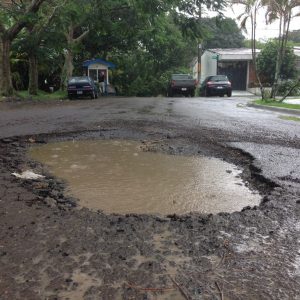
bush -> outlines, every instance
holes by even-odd
[[[284,96],[285,95],[290,91],[292,87],[296,85],[297,82],[294,80],[288,80],[281,83],[280,84],[278,88],[278,95]],[[300,95],[300,86],[298,82],[298,86],[292,90],[292,92],[287,95],[289,96],[296,96]]]
[[[273,85],[274,81],[275,71],[276,66],[277,54],[279,50],[279,46],[277,40],[271,40],[266,43],[264,47],[258,55],[257,60],[257,66],[258,72],[262,79],[264,86],[266,86],[266,84]],[[280,73],[280,76],[282,80],[292,79],[296,78],[297,74],[296,65],[296,57],[292,47],[288,45],[285,51],[285,55],[283,59],[283,62]]]

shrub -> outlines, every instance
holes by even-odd
[[[291,88],[295,86],[297,82],[294,80],[287,80],[281,83],[280,84],[278,88],[278,95],[284,96],[287,93],[291,90]],[[287,95],[289,96],[296,96],[300,95],[300,86],[298,83],[298,86],[291,91],[292,92]]]

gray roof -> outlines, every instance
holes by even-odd
[[[218,48],[214,49],[207,49],[207,51],[209,51],[218,55],[219,55],[219,60],[252,60],[252,50],[249,48]],[[258,53],[261,51],[258,49],[256,49],[256,53]]]

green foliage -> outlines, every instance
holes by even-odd
[[[157,95],[165,93],[166,87],[172,73],[188,73],[190,63],[197,52],[197,45],[200,39],[206,38],[207,45],[211,45],[215,42],[215,47],[224,47],[225,43],[229,47],[237,47],[242,46],[243,37],[232,19],[226,19],[214,18],[203,25],[200,16],[203,10],[207,9],[219,11],[225,6],[225,0],[163,0],[70,0],[66,1],[53,0],[45,2],[42,9],[36,13],[25,16],[31,21],[27,23],[28,29],[20,32],[12,47],[12,58],[19,62],[13,65],[14,74],[22,74],[21,78],[14,77],[15,87],[24,88],[28,83],[27,71],[29,55],[35,55],[39,63],[40,83],[42,89],[45,78],[53,86],[57,86],[67,50],[74,56],[75,75],[83,75],[82,64],[84,60],[100,57],[113,62],[117,65],[117,70],[113,74],[112,83],[117,87],[119,94],[143,96]],[[22,7],[20,11],[14,10],[9,17],[0,11],[0,23],[4,18],[7,25],[13,20],[13,14],[18,14],[21,19]],[[71,30],[74,33],[71,40],[66,37]],[[84,39],[78,38],[88,31]],[[46,23],[50,16],[51,22]]]
[[[67,99],[67,92],[57,91],[53,93],[47,93],[43,91],[40,90],[38,91],[38,95],[29,95],[28,91],[22,90],[24,91],[19,91],[17,92],[17,96],[25,100],[62,100]]]
[[[292,121],[300,122],[300,118],[299,117],[284,115],[279,116],[280,119]]]
[[[291,121],[300,122],[300,118],[296,117],[288,116],[279,116],[279,119]]]
[[[170,79],[171,73],[178,72],[187,72],[187,67],[196,53],[196,47],[191,48],[188,40],[184,39],[181,31],[174,24],[171,18],[166,18],[162,16],[156,20],[154,27],[153,25],[146,30],[152,34],[145,34],[141,31],[138,45],[136,49],[131,49],[125,53],[117,51],[111,52],[111,59],[118,64],[118,70],[114,77],[114,83],[117,87],[119,93],[129,95],[146,96],[162,94],[166,93],[167,84]]]
[[[215,17],[213,18],[207,18],[202,20],[203,27],[204,27],[208,35],[204,39],[203,45],[205,49],[214,48],[238,48],[243,47],[244,37],[240,29],[234,19],[229,18],[225,18]]]
[[[276,101],[273,99],[267,99],[263,100],[256,100],[255,103],[259,105],[262,105],[276,107],[282,108],[295,109],[300,110],[300,105],[298,104],[292,104]]]
[[[288,80],[279,84],[278,89],[278,95],[284,96],[285,95],[289,92],[288,96],[299,96],[300,94],[300,88],[299,83],[297,87],[297,82],[299,81],[292,80]],[[296,88],[292,88],[295,86],[296,84]]]
[[[277,54],[279,50],[279,46],[277,40],[271,40],[266,43],[264,47],[257,57],[257,65],[258,71],[262,78],[265,83],[272,85],[274,81],[276,64]],[[297,74],[297,71],[295,67],[295,61],[296,57],[291,46],[287,46],[285,50],[285,54],[283,58],[283,63],[280,72],[280,77],[282,80],[291,79],[295,78]]]

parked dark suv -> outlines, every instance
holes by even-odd
[[[177,94],[185,95],[186,96],[191,95],[189,96],[194,97],[196,88],[197,82],[191,75],[187,74],[172,74],[171,79],[168,85],[167,94],[168,97],[172,97]]]
[[[69,100],[70,99],[89,96],[92,99],[98,98],[99,92],[99,91],[93,80],[90,77],[84,76],[80,77],[73,77],[69,79],[67,88],[68,96]]]
[[[208,96],[215,95],[224,96],[225,94],[229,97],[231,97],[232,93],[232,88],[231,83],[226,75],[217,75],[213,76],[208,76],[202,83],[200,89],[200,95],[203,96]]]

